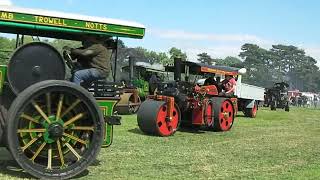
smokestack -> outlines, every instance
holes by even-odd
[[[181,63],[182,59],[180,57],[176,57],[175,59],[174,57],[174,80],[177,81],[181,81]]]
[[[132,81],[134,74],[134,66],[135,62],[134,57],[130,56],[129,57],[129,80]]]

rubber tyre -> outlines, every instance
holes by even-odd
[[[256,118],[257,112],[257,104],[255,103],[253,108],[248,108],[244,109],[244,114],[246,117],[255,118]]]
[[[291,111],[290,110],[289,105],[286,105],[285,110],[287,112]]]
[[[272,111],[276,111],[276,106],[277,108],[276,101],[272,101],[270,107]]]
[[[100,150],[103,141],[104,127],[104,121],[102,113],[100,109],[95,101],[94,97],[85,90],[85,89],[70,82],[58,80],[47,80],[34,84],[22,91],[14,101],[11,106],[9,110],[8,122],[6,127],[8,147],[12,155],[16,161],[25,171],[38,178],[45,179],[68,179],[73,177],[79,174],[85,170],[96,158]],[[32,161],[25,155],[21,149],[17,135],[17,130],[19,122],[20,113],[26,106],[29,100],[41,93],[46,92],[48,89],[66,92],[71,93],[69,94],[77,95],[88,108],[90,115],[94,115],[94,122],[95,130],[91,141],[88,150],[83,154],[83,158],[67,167],[64,169],[55,169],[49,170],[44,168],[40,165],[32,163]]]

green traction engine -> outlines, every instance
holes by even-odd
[[[109,83],[104,80],[100,80],[89,83],[85,88],[65,80],[65,60],[56,49],[46,43],[34,42],[22,46],[13,53],[7,66],[1,66],[0,71],[0,134],[1,146],[7,147],[16,161],[25,171],[38,178],[51,179],[65,179],[70,178],[80,173],[84,170],[96,159],[101,147],[106,147],[111,145],[113,136],[113,125],[120,125],[120,117],[112,116],[114,107],[120,99],[119,89],[116,83]]]
[[[120,118],[112,115],[113,109],[120,99],[119,85],[101,80],[86,83],[80,86],[70,82],[66,77],[66,64],[71,71],[71,76],[75,70],[74,62],[68,52],[64,51],[63,56],[49,44],[40,42],[24,43],[24,36],[32,36],[33,40],[42,41],[41,37],[77,41],[82,41],[90,36],[94,36],[98,39],[102,38],[106,40],[105,45],[115,56],[114,69],[117,69],[117,38],[126,38],[143,39],[145,32],[145,27],[140,23],[100,17],[85,16],[76,14],[36,9],[31,9],[9,6],[0,6],[0,32],[13,34],[17,36],[16,41],[16,49],[9,59],[9,63],[0,67],[0,145],[6,147],[11,153],[16,162],[28,173],[38,178],[45,179],[66,179],[74,177],[84,171],[96,158],[101,148],[111,146],[113,135],[113,125],[120,125]],[[114,80],[118,78],[114,72]]]

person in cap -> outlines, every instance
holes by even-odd
[[[224,80],[222,82],[222,89],[225,90],[218,95],[223,96],[230,97],[234,96],[235,91],[236,87],[236,82],[235,78],[231,75],[226,75]]]
[[[106,78],[109,74],[111,70],[110,64],[112,53],[105,45],[106,39],[101,37],[93,36],[88,35],[84,37],[84,40],[82,41],[83,47],[81,48],[75,49],[68,47],[63,48],[70,51],[72,57],[76,57],[78,62],[81,64],[81,68],[76,70],[73,74],[72,81],[73,82],[79,85],[84,82],[91,82],[95,80],[100,79]]]

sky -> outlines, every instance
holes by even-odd
[[[146,34],[144,40],[123,39],[126,45],[132,47],[140,46],[152,50],[159,52],[167,52],[172,47],[176,47],[181,49],[187,53],[189,60],[195,60],[198,53],[206,52],[215,58],[223,58],[227,56],[238,56],[244,43],[254,43],[264,48],[269,49],[274,44],[294,45],[305,50],[307,54],[317,59],[320,66],[320,25],[319,21],[320,13],[319,9],[320,5],[320,1],[316,0],[225,0],[159,0],[155,1],[149,0],[124,0],[120,1],[100,0],[0,0],[0,4],[4,4],[23,7],[43,9],[59,11],[126,20],[138,22],[146,26]]]

